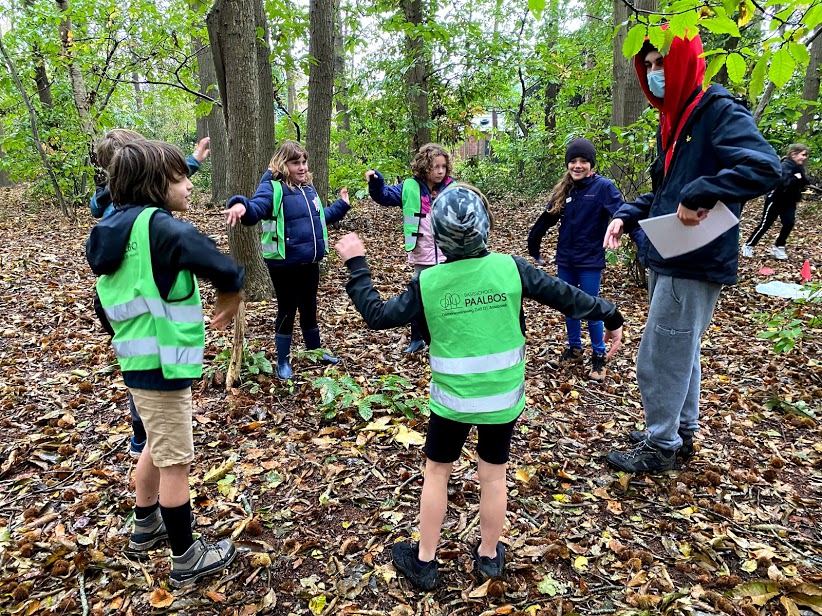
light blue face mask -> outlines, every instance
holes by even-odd
[[[648,73],[647,78],[647,82],[651,93],[660,98],[664,98],[665,86],[665,77],[663,69]]]

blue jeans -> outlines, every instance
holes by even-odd
[[[601,278],[601,269],[582,269],[557,266],[557,277],[573,286],[594,297],[598,296]],[[588,328],[592,350],[595,354],[604,354],[606,350],[604,339],[604,327],[602,321],[592,321],[588,320]],[[581,335],[581,320],[565,317],[568,345],[573,348],[582,348]]]

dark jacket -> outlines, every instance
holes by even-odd
[[[623,203],[622,195],[612,181],[596,174],[574,183],[561,214],[550,214],[550,202],[530,231],[528,239],[528,252],[535,259],[540,256],[540,244],[548,228],[560,223],[555,260],[557,266],[585,269],[602,269],[606,266],[603,240],[610,220]]]
[[[160,209],[153,215],[149,224],[149,234],[154,280],[162,297],[167,298],[174,282],[180,271],[188,270],[198,277],[209,279],[219,292],[237,292],[243,288],[244,270],[230,257],[221,253],[212,239],[201,233],[190,223],[176,219],[166,210]],[[93,228],[86,244],[86,256],[93,272],[98,276],[116,272],[122,261],[133,224],[145,206],[127,206],[117,208],[113,215],[104,219]],[[143,371],[127,371],[123,373],[125,383],[129,387],[153,390],[177,390],[191,385],[191,379],[165,380],[160,369]],[[95,310],[103,325],[110,335],[114,333],[99,303],[99,299],[95,294]]]
[[[351,275],[345,289],[370,329],[379,330],[402,326],[415,320],[419,323],[425,340],[430,343],[430,335],[425,318],[420,290],[419,277],[415,276],[408,285],[406,291],[383,302],[378,291],[374,288],[370,270],[364,257],[356,257],[345,261]],[[522,298],[530,298],[556,309],[570,317],[580,319],[603,320],[607,329],[614,330],[623,325],[623,317],[611,302],[591,296],[557,278],[553,277],[530,265],[521,257],[512,257],[516,263],[523,289]],[[520,310],[520,326],[525,336],[525,325],[524,310]],[[448,267],[450,261],[436,267]],[[488,254],[486,250],[481,256],[470,258],[481,258]]]
[[[115,212],[115,206],[112,202],[108,180],[107,178],[105,183],[96,185],[95,195],[91,198],[90,205],[91,214],[95,218],[106,218]],[[191,177],[201,166],[199,161],[191,155],[185,159],[189,169],[188,177]]]
[[[781,206],[795,206],[801,200],[803,189],[811,183],[806,174],[804,166],[797,163],[788,156],[781,161],[782,173],[781,180],[774,190],[773,189],[766,197]]]
[[[369,180],[368,188],[370,198],[380,205],[402,207],[402,189],[403,183],[391,185],[386,185],[384,178],[379,171],[375,171],[375,176]],[[430,206],[430,198],[431,192],[425,182],[416,178],[420,188],[420,195],[423,202],[427,197]],[[438,194],[447,186],[455,180],[448,175],[436,189]]]
[[[328,249],[324,240],[319,210],[319,199],[313,185],[298,186],[293,189],[289,188],[284,182],[280,182],[283,192],[282,212],[284,219],[286,241],[285,258],[281,260],[267,260],[268,264],[276,266],[305,264],[319,262],[325,255]],[[240,221],[245,225],[252,225],[271,216],[273,209],[272,171],[268,170],[263,175],[257,190],[251,199],[241,196],[230,197],[226,206],[242,203],[246,208],[246,212]],[[324,208],[325,218],[328,224],[341,220],[350,209],[350,204],[338,198],[332,205]]]

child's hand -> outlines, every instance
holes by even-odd
[[[364,176],[366,181],[370,182],[372,178],[376,177],[376,171],[374,170],[369,170],[367,171],[366,171]]]
[[[341,189],[340,194],[341,198],[345,203],[350,205],[349,193],[348,192],[347,187],[345,187]]]
[[[610,348],[606,354],[606,359],[609,359],[617,353],[621,346],[621,343],[623,331],[623,327],[621,327],[616,330],[605,330],[604,341],[606,343],[611,342]]]
[[[199,141],[192,155],[200,164],[209,156],[210,151],[209,147],[210,141],[210,137],[205,137]]]
[[[234,227],[236,223],[240,221],[242,217],[246,212],[245,206],[241,203],[237,203],[225,210],[223,210],[220,212],[226,215],[226,222],[229,226]]]
[[[214,315],[211,320],[210,329],[223,329],[229,325],[238,312],[240,304],[244,299],[244,291],[240,290],[232,293],[217,292],[217,298],[214,309]]]
[[[603,248],[609,248],[614,250],[620,247],[620,241],[623,231],[623,221],[620,219],[613,219],[607,229],[603,244]]]
[[[349,233],[344,236],[336,243],[335,248],[342,261],[345,262],[352,258],[360,256],[365,256],[365,248],[363,242],[356,233]]]

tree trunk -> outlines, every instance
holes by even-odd
[[[276,116],[274,108],[274,91],[270,61],[269,30],[262,0],[253,0],[256,29],[264,34],[260,37],[256,37],[257,78],[259,83],[257,90],[260,110],[259,114],[257,164],[256,171],[260,175],[268,168],[268,164],[276,147],[275,129],[276,123]]]
[[[428,81],[431,74],[430,62],[427,53],[423,36],[416,32],[411,32],[405,36],[405,49],[409,67],[405,74],[406,93],[411,113],[411,123],[413,132],[411,136],[411,151],[417,151],[422,146],[431,141],[431,122],[428,97],[429,86]],[[423,23],[423,14],[421,0],[402,0],[401,4],[406,21],[417,28]]]
[[[1,163],[0,166],[0,188],[7,187],[12,185],[7,172],[3,169]],[[3,134],[3,129],[2,122],[0,122],[0,141],[2,140]],[[0,164],[5,155],[1,146],[0,148]]]
[[[46,68],[44,55],[37,42],[33,42],[31,53],[35,70],[34,79],[37,89],[37,96],[44,110],[53,108],[53,100]],[[27,12],[34,4],[34,0],[25,0],[24,4]]]
[[[347,97],[348,93],[347,78],[345,72],[346,64],[344,43],[345,39],[344,25],[339,0],[334,3],[335,20],[334,41],[335,73],[335,81],[337,88],[335,100],[336,104],[336,122],[338,131],[342,133],[338,141],[338,152],[343,155],[350,154],[350,150],[347,144],[347,135],[350,130],[350,121]]]
[[[754,121],[758,125],[762,118],[765,110],[770,102],[776,89],[775,82],[769,81],[764,91],[759,100],[756,108],[753,114]]]
[[[240,0],[217,0],[207,17],[207,25],[228,137],[227,170],[228,185],[241,194],[250,195],[256,190],[261,170],[257,169],[259,134],[257,119],[260,115],[259,98],[247,94],[259,92],[255,10],[251,3]],[[235,260],[245,267],[245,292],[248,301],[260,301],[271,297],[273,289],[268,271],[262,258],[260,235],[260,224],[253,227],[238,225],[229,229],[230,251]]]
[[[309,75],[306,144],[310,157],[310,164],[317,193],[323,204],[328,204],[328,189],[331,116],[333,101],[334,65],[333,27],[333,0],[310,0],[309,5],[310,28],[309,54],[312,59]]]
[[[818,102],[820,93],[820,66],[822,63],[822,35],[815,33],[816,37],[810,48],[810,61],[806,71],[802,96],[803,100]],[[803,112],[797,123],[797,132],[804,135],[810,133],[811,123],[815,115],[819,113],[819,108],[815,106],[807,106]]]
[[[554,110],[556,102],[560,89],[558,84],[552,82],[548,82],[545,88],[544,93],[545,100],[544,105],[544,125],[545,129],[550,131],[556,129],[556,114]]]

